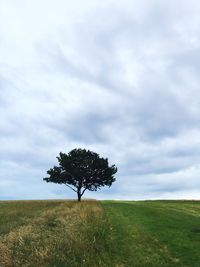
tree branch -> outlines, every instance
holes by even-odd
[[[77,193],[77,191],[73,188],[67,184],[64,184],[75,192]]]
[[[81,197],[88,188],[87,186],[82,192],[81,195]]]

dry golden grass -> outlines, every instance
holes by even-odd
[[[12,267],[13,265],[12,266],[11,254],[8,248],[7,247],[7,246],[0,242],[0,264],[1,264],[0,266],[5,267]]]
[[[13,267],[62,266],[81,266],[88,266],[87,263],[94,254],[100,252],[99,247],[100,246],[99,242],[102,237],[102,231],[105,226],[104,213],[100,204],[95,201],[80,202],[82,203],[72,202],[64,202],[53,209],[46,210],[37,218],[28,220],[26,225],[17,228],[2,237],[1,238],[0,266],[6,267],[15,266]],[[101,266],[94,263],[94,266]],[[64,265],[68,263],[70,265]]]

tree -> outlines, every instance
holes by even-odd
[[[97,191],[101,187],[106,186],[110,187],[115,180],[114,175],[117,171],[117,168],[113,165],[109,167],[107,158],[102,158],[96,153],[89,150],[78,148],[80,149],[74,149],[67,154],[61,152],[57,158],[60,166],[55,166],[47,171],[48,177],[42,179],[47,182],[51,182],[65,185],[77,193],[78,201],[81,201],[81,197],[82,197],[86,190]]]

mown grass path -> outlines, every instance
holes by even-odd
[[[112,225],[113,251],[115,250],[115,262],[119,262],[119,266],[131,267],[136,266],[150,266],[154,267],[159,266],[183,266],[200,267],[200,202],[190,201],[150,201],[130,202],[104,201],[102,203],[108,219]]]

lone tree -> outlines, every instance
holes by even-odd
[[[81,201],[81,197],[82,197],[86,190],[97,191],[101,187],[106,186],[110,187],[115,180],[114,175],[117,171],[116,165],[108,166],[108,159],[102,158],[96,153],[89,150],[78,148],[80,149],[74,149],[67,154],[61,152],[57,158],[60,166],[55,166],[47,171],[48,177],[42,179],[47,182],[51,182],[60,184],[64,184],[71,189],[77,193],[78,201]]]

